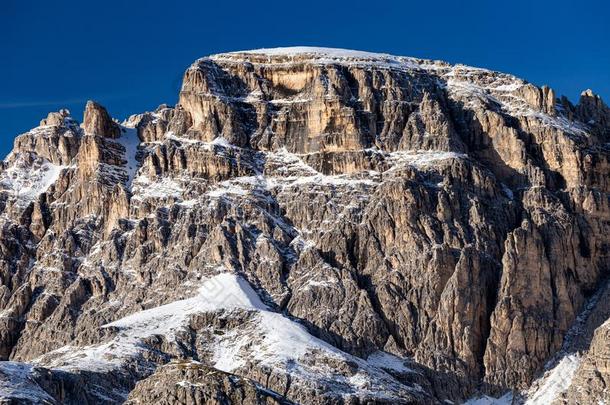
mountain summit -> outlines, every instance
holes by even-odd
[[[14,149],[0,166],[0,358],[0,398],[19,403],[121,403],[376,404],[460,402],[480,395],[530,403],[588,403],[608,400],[610,291],[605,281],[610,273],[610,109],[592,91],[584,91],[578,104],[508,74],[438,61],[328,48],[293,47],[223,53],[196,60],[185,72],[178,103],[116,122],[102,105],[89,101],[81,125],[65,110],[50,113],[36,128],[15,138]]]

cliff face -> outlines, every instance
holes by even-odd
[[[82,127],[65,110],[50,114],[38,127],[18,137],[0,172],[0,283],[0,357],[13,361],[0,369],[6,380],[1,394],[14,398],[34,390],[51,402],[170,402],[201,403],[215,397],[246,403],[433,403],[446,399],[457,401],[479,392],[495,394],[526,389],[561,348],[610,272],[610,109],[590,91],[584,92],[577,105],[510,75],[442,62],[341,50],[290,48],[222,54],[200,59],[186,71],[178,105],[134,116],[119,125],[100,105],[88,102]],[[578,384],[606,353],[600,328]],[[170,361],[185,361],[197,366],[179,367]]]

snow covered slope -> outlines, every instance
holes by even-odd
[[[170,343],[176,344],[176,335],[185,331],[192,316],[196,314],[243,310],[251,313],[247,321],[217,336],[209,343],[210,358],[200,360],[220,370],[235,373],[244,373],[253,367],[288,374],[290,378],[303,384],[316,384],[332,389],[332,396],[353,396],[367,398],[388,399],[407,396],[410,391],[425,396],[420,387],[404,385],[383,370],[387,369],[405,373],[416,373],[405,365],[405,361],[381,352],[369,358],[368,362],[348,354],[313,336],[301,325],[279,313],[271,311],[260,299],[257,294],[243,278],[231,273],[220,273],[204,281],[196,296],[136,313],[103,326],[117,330],[116,337],[104,343],[85,347],[65,347],[49,353],[34,362],[39,365],[54,369],[75,372],[91,371],[96,372],[120,371],[127,363],[147,357],[152,348],[146,345],[146,340],[154,336],[160,336]],[[345,375],[338,374],[329,364],[344,363],[349,370]]]

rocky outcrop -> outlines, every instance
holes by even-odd
[[[479,391],[490,394],[526,389],[564,345],[580,315],[610,273],[610,192],[607,106],[598,97],[586,92],[576,106],[557,98],[550,87],[539,88],[511,75],[442,62],[350,51],[305,48],[229,53],[199,59],[186,72],[177,105],[133,116],[119,125],[99,104],[87,103],[82,129],[63,111],[51,114],[38,127],[19,137],[1,170],[0,349],[1,358],[34,363],[71,381],[90,381],[100,393],[116,392],[107,402],[196,401],[249,401],[253,403],[431,403],[462,400]],[[70,386],[64,398],[95,398]],[[603,349],[590,350],[599,359]],[[108,374],[109,386],[98,378]]]
[[[51,112],[46,119],[42,120],[39,127],[37,129],[21,135],[16,138],[14,142],[13,153],[9,158],[16,158],[19,153],[34,153],[38,156],[45,159],[54,164],[59,165],[69,165],[77,153],[80,145],[81,131],[76,122],[70,115],[69,111],[64,109],[59,112]]]
[[[161,367],[155,374],[148,378],[139,382],[131,393],[126,404],[218,404],[224,404],[229,403],[234,404],[257,405],[264,404],[287,405],[292,403],[279,395],[262,387],[251,381],[237,376],[222,372],[216,369],[204,366],[195,362],[181,362]]]
[[[589,349],[581,362],[572,379],[568,389],[557,401],[557,403],[573,404],[586,403],[603,403],[610,400],[610,391],[608,387],[610,380],[610,325],[604,324],[597,329],[594,336]]]
[[[118,138],[120,135],[120,131],[119,127],[112,119],[104,107],[93,101],[88,101],[85,108],[83,119],[83,130],[86,135],[96,135],[114,139]]]
[[[587,123],[597,130],[603,139],[608,140],[610,135],[608,131],[608,127],[610,124],[610,109],[602,100],[600,96],[595,94],[589,89],[581,94],[579,102],[576,106],[575,111],[576,116],[583,122]]]

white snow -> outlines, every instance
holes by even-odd
[[[114,339],[106,343],[82,348],[76,348],[67,346],[51,353],[49,357],[39,359],[47,366],[70,370],[79,369],[104,371],[117,368],[127,359],[141,353],[143,349],[140,345],[142,339],[155,335],[163,335],[170,339],[174,338],[176,331],[180,330],[190,315],[200,312],[239,308],[248,309],[259,309],[266,308],[246,281],[233,274],[223,273],[210,278],[203,283],[195,297],[177,301],[151,309],[139,312],[103,326],[104,327],[116,327],[121,330]]]
[[[176,141],[182,144],[189,145],[200,148],[207,151],[214,151],[214,146],[218,147],[219,146],[226,149],[233,148],[238,148],[234,145],[230,144],[226,138],[222,137],[216,137],[210,142],[194,139],[176,136],[173,132],[170,131],[165,134],[164,138]],[[157,144],[162,142],[157,141],[150,143]]]
[[[294,104],[311,102],[313,100],[310,98],[296,98],[292,99],[275,99],[268,101],[272,104],[282,105],[289,104]]]
[[[245,280],[235,274],[227,273],[221,273],[206,280],[199,289],[199,294],[194,297],[136,313],[104,326],[111,327],[127,328],[131,331],[140,330],[147,336],[157,334],[161,330],[174,329],[183,319],[176,319],[171,317],[184,318],[188,315],[198,312],[213,311],[221,309],[232,309],[236,308],[249,309],[267,309],[256,293]],[[160,319],[168,319],[172,318],[173,323],[164,322],[162,326],[154,324]]]
[[[88,370],[105,371],[119,368],[124,362],[142,355],[146,349],[141,340],[154,335],[162,335],[171,342],[175,337],[176,332],[183,328],[191,315],[197,313],[240,309],[252,311],[251,317],[242,324],[214,337],[210,346],[213,366],[221,371],[236,372],[247,362],[253,363],[260,367],[284,372],[289,371],[293,377],[308,381],[318,378],[334,386],[343,393],[352,393],[356,390],[365,391],[378,397],[390,397],[397,392],[413,389],[399,383],[375,365],[379,360],[392,369],[409,370],[388,355],[373,356],[370,363],[343,352],[331,345],[311,335],[305,327],[279,313],[271,311],[260,299],[248,282],[235,274],[221,273],[207,279],[199,289],[196,296],[133,314],[103,326],[119,328],[118,334],[111,341],[98,345],[83,348],[65,347],[44,356],[35,361],[49,367],[70,370]],[[347,361],[357,365],[357,370],[352,374],[345,375],[337,371],[333,363]]]
[[[462,153],[441,151],[427,150],[420,150],[416,151],[403,151],[391,152],[388,157],[388,161],[394,166],[388,171],[392,171],[406,165],[412,166],[421,169],[437,164],[440,162],[453,159],[463,159],[467,158],[467,155]]]
[[[286,176],[297,174],[301,176],[309,176],[318,174],[318,172],[309,165],[308,165],[296,154],[290,152],[284,147],[275,152],[270,152],[266,153],[266,157],[270,164],[277,166],[276,171],[279,175]]]
[[[569,121],[566,117],[562,116],[551,116],[542,112],[534,110],[530,108],[522,115],[535,118],[540,121],[543,125],[547,125],[561,130],[568,134],[584,136],[587,134],[587,128],[583,124],[578,121]]]
[[[379,368],[386,369],[394,371],[401,373],[405,373],[414,372],[406,364],[404,360],[392,354],[380,351],[378,351],[373,353],[367,358],[367,362],[372,365]]]
[[[122,330],[114,342],[121,346],[125,343],[131,343],[134,348],[141,339],[154,335],[162,335],[172,339],[177,331],[181,329],[190,315],[200,312],[211,312],[223,309],[228,310],[237,308],[258,311],[256,323],[258,330],[255,335],[263,337],[260,342],[254,342],[252,337],[227,334],[220,339],[214,358],[216,362],[215,367],[226,372],[233,371],[243,363],[239,353],[242,346],[248,345],[251,351],[248,360],[256,360],[262,364],[271,364],[301,357],[309,350],[315,348],[336,351],[333,347],[311,336],[304,327],[275,312],[271,312],[263,303],[247,281],[234,274],[222,273],[207,279],[200,288],[197,296],[136,313],[106,325],[103,327],[116,327]],[[133,353],[133,349],[127,351]]]
[[[138,168],[138,164],[136,156],[140,142],[137,132],[137,129],[123,126],[121,135],[117,142],[121,144],[125,149],[125,158],[126,162],[125,167],[128,176],[127,187],[130,188]]]
[[[510,92],[515,91],[524,86],[522,82],[513,82],[515,83],[502,84],[495,87],[489,88],[492,90],[499,91],[503,91]]]
[[[222,146],[226,148],[229,148],[234,147],[223,137],[217,137],[213,139],[211,143],[213,145]]]
[[[202,141],[183,137],[179,137],[175,135],[171,131],[166,133],[165,138],[168,139],[174,140],[178,142],[190,144],[209,144],[206,142]]]
[[[322,288],[332,288],[337,287],[338,283],[339,282],[335,279],[319,280],[315,280],[311,279],[313,280],[307,280],[305,284],[301,287],[301,291],[308,290],[309,290],[313,287]],[[311,243],[313,242],[308,242]]]
[[[246,364],[246,359],[240,355],[240,351],[247,345],[251,337],[245,334],[240,336],[239,331],[232,331],[216,341],[212,358],[213,363],[215,368],[225,371],[230,371],[238,369]]]
[[[170,177],[163,177],[152,180],[144,175],[140,175],[133,180],[133,187],[134,199],[163,198],[180,198],[184,190],[175,180]]]
[[[302,57],[309,57],[313,63],[323,64],[328,63],[340,63],[346,65],[354,65],[369,66],[373,65],[379,68],[387,68],[403,70],[422,69],[437,69],[447,64],[437,62],[387,54],[345,49],[317,47],[297,46],[298,47],[266,48],[240,51],[218,54],[209,56],[209,59],[216,60],[234,60],[242,55],[260,55],[265,56],[270,59],[262,63],[291,63],[293,58]],[[260,61],[251,61],[252,63],[260,64]],[[282,59],[272,61],[273,57]]]
[[[551,126],[561,130],[566,134],[582,136],[586,134],[587,128],[577,121],[571,121],[560,114],[553,116],[533,108],[526,101],[522,95],[518,94],[517,90],[524,86],[526,82],[512,75],[456,65],[449,72],[443,75],[447,78],[446,85],[451,95],[463,101],[469,106],[474,106],[484,101],[496,103],[505,111],[514,116],[531,117],[536,119],[543,125]],[[479,82],[473,82],[473,75],[479,75]],[[562,108],[558,106],[558,112]]]
[[[396,58],[394,56],[387,54],[336,48],[320,47],[298,46],[294,47],[265,48],[241,51],[230,52],[229,54],[262,54],[272,56],[293,56],[306,54],[309,55],[316,55],[334,58],[348,58],[371,59],[379,59]]]
[[[58,178],[61,170],[67,166],[56,165],[42,158],[37,158],[32,165],[24,157],[20,156],[0,175],[0,188],[7,190],[16,196],[18,204],[25,205],[34,200],[42,193],[47,191],[49,187],[55,183]]]
[[[362,185],[375,186],[379,183],[373,179],[367,178],[357,178],[347,175],[330,175],[318,174],[313,176],[294,176],[283,178],[281,177],[267,178],[267,181],[269,188],[282,187],[282,188],[302,185],[309,185],[326,187],[331,186],[351,186]]]
[[[238,177],[237,179],[224,181],[217,184],[208,194],[211,198],[217,198],[224,197],[228,195],[232,195],[243,196],[249,194],[248,190],[245,189],[239,185],[240,180]]]
[[[258,360],[261,364],[267,364],[271,365],[278,361],[283,361],[287,363],[291,360],[303,358],[310,351],[316,349],[328,352],[336,353],[338,350],[326,343],[314,337],[301,325],[289,319],[278,313],[267,311],[261,311],[259,320],[260,320],[259,326],[264,332],[262,342],[258,343],[254,350],[254,358]]]
[[[213,358],[215,368],[228,372],[239,372],[239,368],[248,361],[266,369],[290,372],[293,379],[301,379],[306,381],[320,379],[339,385],[338,390],[347,389],[348,393],[357,390],[368,392],[377,397],[391,396],[393,390],[400,389],[393,378],[374,365],[343,352],[331,345],[311,335],[305,327],[280,314],[266,310],[259,310],[254,319],[242,329],[218,337]],[[358,370],[352,375],[346,376],[338,373],[329,363],[348,361],[358,365]],[[404,386],[399,386],[403,389],[410,389]]]
[[[12,398],[18,400],[33,401],[37,403],[55,403],[56,401],[46,392],[31,378],[32,366],[28,364],[8,361],[2,361],[0,364],[0,399]]]
[[[511,405],[513,401],[513,395],[510,391],[499,398],[490,397],[485,395],[467,400],[463,405]]]
[[[563,357],[556,366],[549,370],[540,378],[532,384],[532,388],[527,394],[526,405],[542,405],[551,404],[561,394],[568,390],[575,373],[579,366],[582,360],[581,354],[570,354]]]
[[[348,174],[327,175],[318,172],[302,160],[300,155],[282,149],[276,152],[265,152],[265,158],[266,162],[265,175],[235,177],[230,180],[223,181],[214,185],[207,195],[213,198],[232,196],[245,196],[251,194],[253,189],[259,188],[271,191],[275,189],[283,189],[302,186],[311,187],[348,187],[353,188],[374,187],[380,184],[382,180],[380,172],[366,170],[358,173]],[[389,173],[408,166],[423,170],[448,160],[455,159],[466,159],[467,155],[462,153],[430,150],[412,150],[387,153],[374,149],[370,149],[375,153],[382,154],[391,166],[385,173]]]

